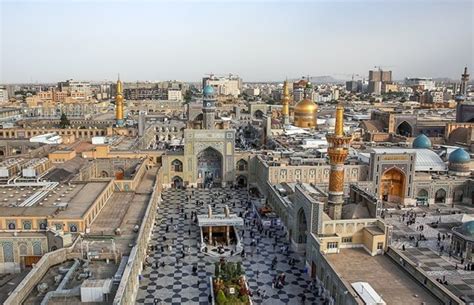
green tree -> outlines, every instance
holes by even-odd
[[[61,115],[60,121],[59,126],[60,124],[60,128],[64,129],[65,128],[68,126],[70,126],[70,122],[65,113],[63,112]]]
[[[224,290],[219,290],[217,294],[216,300],[217,304],[225,304],[227,300],[227,299],[223,291]]]
[[[186,103],[189,103],[191,101],[193,94],[192,90],[191,88],[187,90],[184,95],[184,99]]]
[[[242,266],[241,262],[237,262],[237,269],[236,267],[237,271],[237,276],[239,276],[243,274]]]

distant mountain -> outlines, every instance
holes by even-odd
[[[327,75],[325,76],[310,76],[309,78],[310,82],[315,84],[334,83],[345,83],[345,80],[337,79],[331,76]],[[294,82],[299,80],[301,79],[293,79],[291,80],[288,81]]]
[[[344,80],[337,79],[331,76],[314,76],[309,78],[311,83],[343,83],[346,81]]]

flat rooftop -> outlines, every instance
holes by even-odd
[[[383,300],[388,304],[393,305],[418,305],[423,303],[428,304],[442,304],[439,300],[434,297],[408,274],[401,269],[386,256],[380,255],[372,257],[363,250],[364,249],[341,249],[341,252],[337,254],[329,254],[325,256],[332,265],[339,276],[350,284],[354,282],[368,282],[377,293],[382,296]],[[351,286],[353,294],[358,295]]]
[[[82,184],[72,184],[68,185],[62,184],[57,185],[54,189],[48,191],[47,194],[31,206],[20,207],[19,205],[31,196],[43,190],[43,187],[34,186],[22,187],[4,187],[0,189],[0,216],[48,216],[53,214],[59,209],[59,213],[54,217],[75,218],[81,217],[87,210],[102,191],[107,186],[108,181],[104,182],[90,182]],[[61,210],[58,205],[68,203],[67,208]]]

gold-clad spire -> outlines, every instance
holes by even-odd
[[[120,74],[118,74],[118,78],[116,88],[116,95],[123,95],[123,85],[121,80],[120,79]]]
[[[335,135],[338,136],[343,136],[344,134],[344,108],[340,103],[336,108],[336,116],[335,131]]]
[[[123,85],[121,80],[120,79],[120,75],[118,75],[118,78],[116,86],[116,95],[115,99],[116,105],[116,116],[117,124],[121,126],[122,124],[123,126],[123,122],[124,114],[123,116],[124,111],[123,100]]]
[[[283,107],[282,112],[283,116],[288,116],[289,114],[289,104],[290,100],[288,84],[287,80],[285,80],[284,83],[283,88],[283,92],[282,103]]]

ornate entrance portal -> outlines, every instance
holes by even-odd
[[[199,187],[210,187],[214,185],[220,185],[222,181],[222,156],[216,149],[209,147],[204,150],[198,154],[197,159],[198,181]]]
[[[381,196],[382,196],[382,200],[397,203],[401,203],[404,197],[405,180],[405,176],[403,172],[396,168],[391,168],[384,173],[382,177],[380,192]]]

